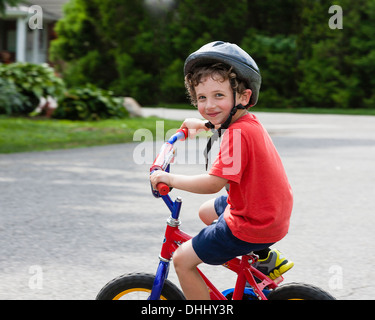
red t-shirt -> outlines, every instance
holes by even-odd
[[[209,174],[227,179],[230,186],[228,194],[228,205],[224,213],[224,217],[234,236],[244,241],[254,243],[271,243],[279,241],[287,234],[293,202],[292,191],[279,155],[269,135],[254,114],[246,114],[231,125],[223,135],[219,153],[213,164]]]

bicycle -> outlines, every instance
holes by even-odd
[[[169,267],[174,251],[184,242],[192,238],[180,229],[181,222],[179,218],[182,202],[179,196],[174,202],[169,195],[170,189],[165,183],[159,183],[156,190],[150,187],[155,198],[162,198],[171,213],[168,219],[164,239],[159,257],[160,261],[155,275],[147,273],[135,273],[125,274],[110,281],[101,289],[96,298],[98,300],[116,300],[124,298],[128,299],[141,299],[140,295],[149,300],[185,300],[184,293],[168,279]],[[201,271],[197,268],[209,290],[211,300],[287,300],[291,299],[316,300],[334,300],[335,298],[323,290],[310,284],[292,283],[280,286],[280,283],[284,280],[282,276],[272,280],[253,266],[259,260],[257,255],[250,253],[226,262],[223,266],[237,274],[236,287],[220,292]],[[150,169],[151,174],[154,170],[170,171],[170,164],[175,155],[174,143],[179,140],[185,140],[188,134],[186,130],[179,129],[161,148]]]

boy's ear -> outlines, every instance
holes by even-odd
[[[252,93],[252,90],[248,89],[247,89],[242,92],[244,93],[242,93],[240,98],[241,104],[245,106],[249,104]]]

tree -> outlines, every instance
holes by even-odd
[[[53,61],[63,60],[62,71],[68,85],[73,86],[82,85],[88,83],[93,83],[101,88],[114,90],[117,95],[129,95],[144,102],[152,102],[156,92],[154,75],[158,73],[158,48],[151,20],[145,8],[143,0],[122,1],[116,0],[106,1],[92,0],[73,0],[65,6],[65,17],[59,21],[56,28],[58,39],[52,42],[51,57]]]
[[[144,0],[134,0],[130,1],[116,0],[110,1],[99,1],[97,3],[101,17],[101,36],[108,44],[108,48],[114,60],[115,67],[117,71],[117,77],[109,84],[110,88],[119,94],[125,95],[129,95],[144,103],[154,103],[158,92],[158,76],[160,69],[160,65],[159,60],[161,47],[158,41],[158,32],[160,29],[158,20],[152,19],[151,13],[144,4]]]
[[[361,0],[354,3],[347,0],[337,2],[342,6],[344,14],[343,29],[332,29],[328,27],[328,8],[324,1],[316,1],[309,6],[305,6],[302,18],[304,22],[304,26],[298,40],[299,45],[305,49],[301,51],[301,58],[298,65],[300,76],[298,84],[300,100],[306,105],[315,107],[358,108],[374,107],[375,101],[373,92],[374,80],[371,75],[375,70],[375,42],[372,35],[375,23],[375,0]]]
[[[0,0],[0,16],[5,13],[6,4],[8,4],[10,6],[15,6],[23,0]]]
[[[223,0],[175,0],[171,6],[166,6],[164,0],[72,0],[66,7],[65,17],[57,24],[58,39],[54,41],[51,50],[54,61],[64,60],[62,72],[69,86],[80,85],[90,82],[104,89],[111,89],[118,95],[130,95],[143,104],[156,104],[160,102],[187,102],[183,82],[183,64],[188,55],[207,42],[221,40],[237,43],[250,53],[259,66],[263,77],[259,106],[299,107],[374,107],[375,97],[373,92],[375,64],[375,41],[373,37],[375,21],[375,0],[360,0],[353,2],[346,0],[338,0],[334,2],[343,8],[343,29],[331,29],[328,22],[332,15],[328,11],[332,3],[326,0],[276,0],[272,1],[254,0],[227,1]]]
[[[84,0],[72,0],[66,4],[64,8],[65,12],[64,18],[57,23],[56,30],[58,38],[52,42],[50,50],[51,60],[58,63],[58,67],[63,74],[66,81],[69,86],[83,85],[87,83],[95,83],[98,87],[107,88],[112,79],[116,78],[117,74],[113,62],[113,58],[108,50],[109,45],[106,40],[101,35],[100,14],[94,1]],[[62,60],[63,64],[59,65]]]
[[[254,29],[249,29],[240,46],[250,54],[259,66],[262,77],[262,84],[258,103],[258,107],[288,108],[292,108],[295,103],[296,82],[295,77],[297,61],[296,35],[287,36],[279,34],[272,36],[261,35]]]

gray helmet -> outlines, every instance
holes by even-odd
[[[224,63],[232,67],[239,78],[247,83],[248,88],[252,90],[252,95],[250,101],[250,107],[256,104],[258,99],[261,82],[261,77],[259,69],[257,65],[250,55],[238,46],[228,42],[216,41],[207,44],[188,56],[185,62],[184,69],[184,75],[186,76],[195,67],[219,62]]]

